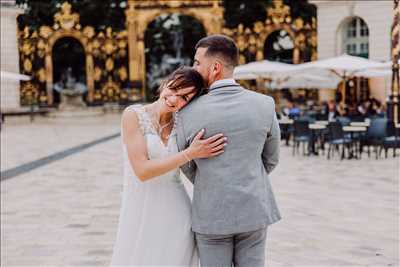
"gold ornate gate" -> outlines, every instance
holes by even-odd
[[[146,75],[144,35],[149,23],[162,14],[166,14],[177,13],[193,17],[199,21],[204,27],[207,34],[213,34],[220,33],[223,25],[223,14],[222,1],[218,0],[183,0],[185,1],[167,0],[150,1],[142,0],[129,0],[129,4],[126,13],[129,41],[129,54],[130,58],[129,63],[130,69],[129,76],[133,83],[140,87],[143,98],[145,95],[145,79]]]
[[[310,59],[315,61],[317,58],[317,40],[316,21],[314,17],[311,23],[305,23],[302,18],[298,18],[293,21],[290,12],[290,6],[284,5],[282,0],[273,0],[274,5],[266,10],[267,14],[267,18],[265,22],[256,22],[252,28],[244,28],[241,23],[237,28],[233,29],[224,28],[221,32],[233,38],[236,42],[240,51],[240,64],[243,64],[249,61],[249,57],[255,58],[257,60],[264,60],[264,46],[266,40],[270,34],[278,30],[285,30],[289,35],[294,43],[293,56],[293,63],[297,64],[306,60],[307,49],[309,49]]]
[[[145,95],[145,54],[144,35],[149,23],[162,14],[177,13],[190,16],[198,20],[204,27],[207,34],[222,33],[232,37],[238,45],[240,52],[240,63],[246,63],[252,58],[258,60],[264,59],[264,42],[273,31],[284,30],[290,35],[294,43],[293,62],[297,64],[308,59],[315,60],[317,56],[316,47],[317,43],[316,22],[314,17],[311,23],[306,23],[300,18],[292,20],[289,6],[284,5],[282,0],[273,0],[274,5],[266,10],[267,18],[265,22],[255,22],[252,28],[245,28],[241,25],[234,29],[224,28],[222,0],[128,0],[128,5],[125,11],[127,29],[116,33],[109,27],[104,31],[96,32],[92,26],[82,27],[79,23],[79,15],[73,12],[70,4],[66,2],[61,6],[61,10],[54,15],[54,26],[41,26],[37,32],[27,28],[19,33],[20,65],[24,74],[31,75],[33,79],[27,82],[21,82],[21,104],[37,102],[42,105],[53,106],[53,65],[52,52],[54,44],[61,38],[68,37],[75,38],[84,48],[86,60],[86,83],[88,90],[87,102],[89,105],[102,104],[106,102],[122,102],[143,99]]]
[[[79,15],[72,12],[70,3],[65,2],[61,7],[61,11],[54,15],[54,26],[41,26],[38,31],[32,31],[26,27],[19,35],[20,61],[21,59],[22,72],[33,77],[31,81],[22,83],[21,90],[21,99],[22,104],[27,104],[31,98],[36,96],[39,103],[43,105],[53,105],[53,62],[52,53],[54,44],[63,37],[70,37],[76,39],[84,48],[86,60],[86,84],[88,91],[87,100],[88,104],[95,104],[107,102],[116,102],[128,98],[129,90],[125,91],[121,90],[123,83],[127,81],[128,77],[128,68],[127,64],[128,44],[127,31],[115,32],[109,27],[103,32],[96,33],[93,27],[89,26],[82,28],[79,22]]]

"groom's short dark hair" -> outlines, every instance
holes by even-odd
[[[224,35],[210,35],[199,40],[194,49],[203,48],[207,48],[205,55],[208,56],[220,56],[225,62],[229,67],[233,68],[238,65],[238,60],[239,54],[238,49],[234,41],[230,38]]]

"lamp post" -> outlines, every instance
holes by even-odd
[[[394,13],[393,22],[391,30],[392,54],[392,73],[391,94],[388,103],[387,108],[388,106],[388,118],[394,121],[395,124],[399,123],[399,95],[400,91],[399,70],[399,65],[400,43],[400,11],[399,0],[394,0]]]

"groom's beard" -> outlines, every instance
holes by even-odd
[[[204,79],[207,85],[207,87],[208,89],[215,80],[215,77],[213,77],[212,72],[210,69],[212,69],[212,65],[208,67],[206,74]]]
[[[210,73],[211,72],[208,72],[207,80],[206,81],[207,87],[208,89],[215,80],[214,77],[209,77],[211,76]]]

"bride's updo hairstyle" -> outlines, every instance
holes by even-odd
[[[208,92],[205,88],[205,84],[203,79],[200,73],[194,69],[190,67],[186,66],[181,66],[167,77],[161,84],[158,90],[159,94],[167,85],[170,90],[177,91],[186,88],[190,87],[194,87],[193,92],[195,92],[194,97],[190,100],[193,100],[198,97]]]

